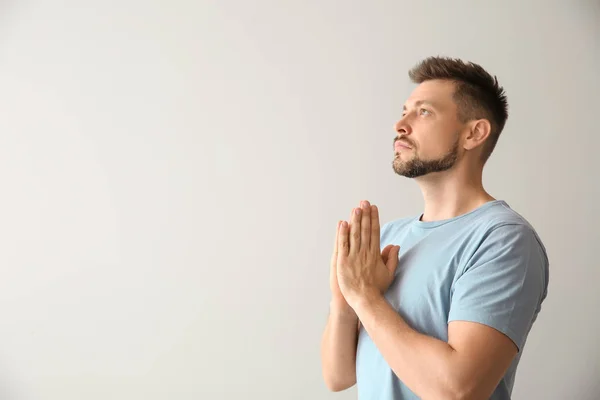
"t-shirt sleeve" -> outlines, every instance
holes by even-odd
[[[493,229],[481,243],[468,262],[462,273],[453,284],[448,322],[460,320],[480,323],[491,327],[507,335],[517,346],[520,352],[547,291],[548,269],[547,257],[532,228],[525,225],[501,225]]]

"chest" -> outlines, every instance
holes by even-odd
[[[394,279],[385,294],[386,299],[397,312],[415,329],[445,340],[447,333],[447,321],[451,303],[453,284],[458,277],[468,256],[468,249],[461,245],[463,241],[447,236],[442,238],[424,237],[419,240],[409,240],[397,239],[401,247],[398,264]]]

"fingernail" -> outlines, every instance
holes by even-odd
[[[361,210],[362,209],[359,208],[355,209],[356,216],[357,215],[359,215]]]

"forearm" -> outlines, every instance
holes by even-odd
[[[362,324],[390,367],[403,383],[419,396],[424,399],[457,399],[462,388],[456,379],[460,372],[455,369],[456,363],[455,351],[448,343],[420,333],[412,329],[389,304],[384,297],[378,294],[371,294],[360,299],[354,307],[357,314]]]
[[[328,388],[333,391],[338,391],[346,389],[350,387],[356,383],[356,355],[358,318],[355,312],[351,308],[339,306],[333,303],[330,305],[330,312],[327,324],[323,334],[321,346],[321,354],[323,377]]]

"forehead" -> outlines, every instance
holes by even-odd
[[[453,82],[446,80],[429,80],[418,85],[412,92],[406,101],[405,105],[409,106],[422,101],[432,103],[441,107],[450,107],[454,106],[453,93],[454,95],[455,86]]]

